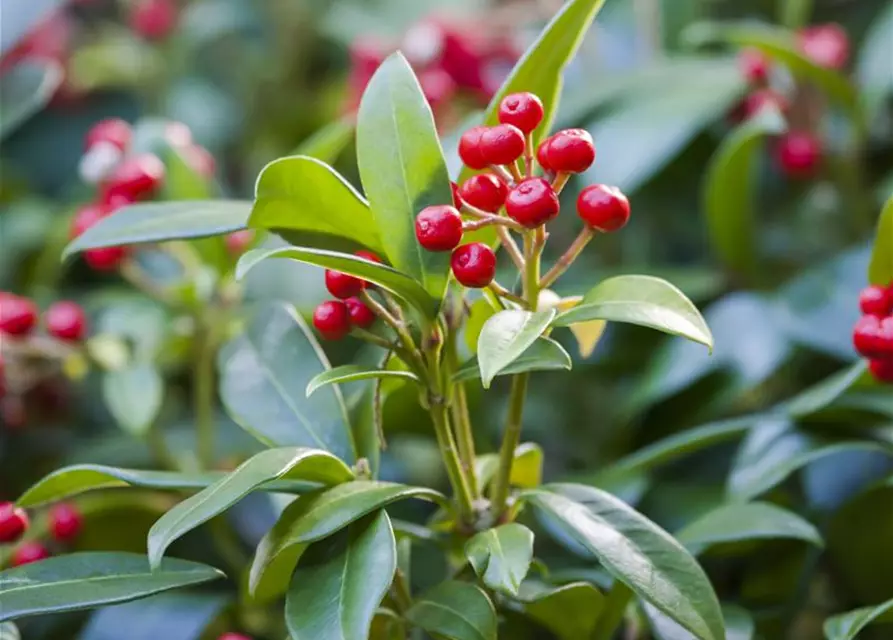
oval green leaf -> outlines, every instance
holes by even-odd
[[[868,277],[870,283],[882,286],[886,286],[893,282],[893,195],[887,201],[880,215],[869,266]]]
[[[154,364],[147,362],[135,362],[122,369],[105,372],[102,379],[103,398],[111,414],[122,428],[133,435],[142,436],[150,429],[162,406],[164,390],[164,381]]]
[[[564,348],[556,341],[550,338],[540,337],[535,340],[518,358],[499,371],[495,376],[503,376],[532,371],[553,370],[568,370],[572,368],[572,361],[570,356]],[[453,376],[453,382],[462,382],[480,378],[481,374],[478,359],[472,358],[458,369]]]
[[[574,582],[557,587],[553,587],[531,580],[523,582],[517,599],[522,603],[524,614],[553,632],[561,640],[577,640],[591,637],[604,606],[605,599],[601,592],[591,584],[584,582]]]
[[[823,628],[826,640],[854,640],[862,630],[871,624],[886,623],[893,623],[893,598],[879,605],[866,607],[828,618],[825,622]]]
[[[648,327],[703,344],[713,350],[713,337],[707,324],[696,307],[678,288],[666,281],[652,276],[629,275],[608,278],[585,294],[582,301],[575,307],[559,315],[554,326],[568,326],[575,323],[599,319],[610,321],[630,323]]]
[[[440,584],[417,599],[404,616],[411,623],[434,635],[452,640],[497,640],[497,618],[493,604],[481,589],[470,583],[455,581],[449,581]]]
[[[522,493],[521,497],[537,510],[545,513],[560,532],[597,558],[612,575],[702,640],[722,640],[725,636],[723,622],[718,601],[709,580],[695,559],[672,536],[617,498],[596,488],[571,484],[554,484]]]
[[[327,385],[372,379],[393,378],[418,382],[418,377],[411,372],[407,371],[380,369],[368,369],[361,365],[343,365],[321,373],[311,379],[306,388],[306,393],[308,397],[317,390]]]
[[[528,572],[533,556],[534,533],[519,523],[511,523],[480,532],[471,538],[465,545],[465,554],[476,573],[486,587],[510,596],[517,596],[521,584]]]
[[[552,309],[545,311],[531,312],[518,309],[501,311],[493,315],[486,321],[478,339],[478,363],[483,387],[488,389],[494,377],[520,357],[543,333],[555,317],[556,311]]]
[[[337,534],[310,546],[301,558],[292,578],[285,605],[285,618],[292,640],[319,640],[331,638],[367,638],[375,612],[390,587],[397,565],[395,537],[387,513],[383,510],[352,524]]]
[[[205,629],[212,624],[230,602],[230,598],[223,593],[169,592],[142,600],[103,608],[93,613],[76,640],[111,640],[120,636],[122,629],[127,629],[127,640],[200,640]]]
[[[182,560],[168,559],[152,572],[145,556],[127,553],[90,552],[63,555],[0,572],[0,599],[3,603],[0,613],[0,621],[11,620],[34,615],[80,610],[129,601],[170,590],[198,584],[221,578],[225,575],[214,567]]]

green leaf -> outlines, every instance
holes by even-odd
[[[861,608],[826,619],[823,628],[826,640],[854,640],[862,630],[873,623],[893,623],[893,599],[878,605]]]
[[[861,360],[852,366],[829,377],[817,384],[803,391],[783,404],[782,409],[793,417],[798,418],[815,413],[830,405],[858,382],[865,375],[867,368],[867,361]]]
[[[325,451],[304,448],[286,447],[262,451],[246,461],[236,469],[205,489],[181,502],[171,509],[152,526],[148,536],[148,555],[153,568],[158,566],[170,544],[190,531],[225,511],[251,492],[268,482],[283,479],[295,479],[331,485],[353,480],[354,474],[342,461]]]
[[[569,370],[572,366],[571,357],[559,343],[550,338],[540,337],[535,340],[519,357],[499,371],[496,376],[511,375],[531,371],[554,370]],[[453,382],[461,382],[480,378],[481,374],[478,359],[473,358],[461,366],[453,375]]]
[[[99,221],[71,242],[63,251],[63,259],[86,249],[139,243],[158,242],[179,239],[190,239],[225,234],[245,228],[251,208],[251,202],[235,200],[215,200],[211,201],[194,201],[143,203],[130,205],[117,210],[111,215]]]
[[[464,332],[465,343],[471,353],[476,354],[477,352],[478,340],[481,330],[488,319],[494,315],[497,311],[486,298],[480,298],[473,303],[469,309],[467,318],[465,323]]]
[[[332,386],[307,399],[303,392],[309,381],[319,373],[330,369],[329,363],[312,333],[303,320],[292,307],[280,304],[271,304],[258,309],[243,333],[224,346],[218,357],[221,398],[229,413],[238,424],[269,446],[301,446],[324,449],[349,462],[355,461],[355,448],[343,399],[338,386]]]
[[[358,112],[356,141],[358,167],[364,190],[369,200],[384,248],[390,263],[419,282],[431,297],[440,302],[445,290],[449,272],[449,252],[428,252],[417,243],[414,228],[416,215],[427,206],[453,203],[448,171],[432,114],[413,71],[401,53],[394,53],[382,64],[373,76],[364,92]]]
[[[857,59],[855,74],[864,95],[869,113],[876,116],[883,107],[886,98],[893,89],[893,76],[890,72],[891,44],[890,35],[893,31],[893,6],[889,5],[882,11],[881,15],[873,20],[865,37]]]
[[[537,443],[523,443],[515,449],[510,478],[510,485],[525,488],[535,488],[541,483],[543,459],[543,451]],[[491,482],[497,471],[499,462],[499,454],[484,454],[477,456],[475,463],[475,470],[480,484],[483,489]]]
[[[433,490],[387,482],[369,481],[354,481],[304,495],[292,502],[283,512],[276,523],[258,545],[249,575],[249,591],[257,600],[266,600],[281,594],[285,589],[295,564],[308,544],[326,537],[364,516],[395,501],[413,497],[442,502],[443,496]]]
[[[355,132],[355,124],[348,117],[340,120],[335,120],[322,127],[301,143],[295,151],[295,155],[309,156],[330,164],[334,163],[337,158],[352,140]]]
[[[630,275],[608,278],[586,293],[578,305],[558,316],[554,326],[568,326],[575,323],[599,319],[618,322],[625,322],[653,328],[673,335],[677,335],[702,344],[713,350],[713,338],[709,328],[695,305],[676,287],[662,279],[650,276]]]
[[[524,614],[556,634],[560,640],[577,640],[591,637],[598,619],[602,612],[605,599],[601,592],[589,583],[576,582],[553,588],[535,581],[527,580],[521,586],[518,598],[521,602]]]
[[[741,607],[724,603],[721,608],[726,629],[725,640],[753,640],[755,632],[755,623],[750,613]],[[643,608],[656,640],[687,640],[693,636],[670,618],[651,605],[646,603]]]
[[[549,517],[561,532],[594,556],[615,577],[702,640],[718,640],[725,637],[719,604],[708,579],[695,559],[672,536],[617,498],[596,488],[570,484],[554,484],[523,492],[521,498]]]
[[[293,640],[315,640],[331,638],[367,638],[376,610],[389,588],[396,569],[396,551],[394,534],[386,511],[382,511],[354,523],[340,533],[311,545],[303,555],[293,576],[286,600],[285,615],[287,626]]]
[[[111,640],[120,636],[122,629],[127,629],[127,640],[200,640],[204,630],[212,624],[230,602],[226,594],[184,592],[180,591],[161,594],[142,600],[103,608],[93,613],[76,640]]]
[[[881,213],[872,252],[868,275],[869,283],[881,286],[886,286],[893,282],[893,195],[887,201]]]
[[[821,535],[813,525],[796,514],[771,504],[759,502],[722,505],[708,512],[676,533],[675,537],[695,554],[712,544],[760,539],[794,539],[801,540],[820,547],[824,544]]]
[[[241,279],[249,271],[261,261],[272,258],[285,258],[353,275],[378,285],[403,299],[421,312],[425,318],[432,319],[436,317],[439,304],[420,284],[407,275],[393,268],[351,255],[332,251],[299,247],[291,247],[268,250],[253,250],[246,253],[239,261],[236,271],[237,278]]]
[[[120,426],[133,435],[142,436],[150,429],[162,406],[164,391],[163,379],[154,364],[147,362],[134,362],[122,369],[104,372],[102,382],[103,397],[110,412]]]
[[[316,376],[307,384],[306,393],[308,397],[317,390],[327,385],[372,379],[389,378],[394,378],[419,382],[418,376],[408,371],[381,369],[368,369],[362,365],[343,365],[321,373]]]
[[[539,338],[553,320],[556,314],[554,308],[547,311],[534,312],[519,310],[507,310],[498,312],[487,320],[478,339],[478,361],[483,388],[489,388],[494,377],[501,371],[517,359]]]
[[[704,205],[707,227],[712,249],[729,269],[740,274],[752,276],[759,265],[759,253],[756,238],[758,215],[755,199],[757,187],[754,181],[755,163],[763,149],[763,144],[767,136],[782,133],[787,126],[778,108],[764,108],[757,116],[740,125],[727,136],[711,160],[705,177]]]
[[[486,587],[510,596],[516,596],[521,584],[528,572],[533,556],[534,533],[524,526],[516,523],[511,523],[480,532],[471,538],[465,545],[465,554],[477,574]]]
[[[11,622],[0,623],[0,640],[21,640],[21,635],[16,625]]]
[[[24,60],[4,72],[0,79],[0,140],[5,138],[46,105],[62,82],[65,74],[64,70],[56,61],[33,58],[29,60]]]
[[[448,581],[438,585],[417,599],[404,616],[409,622],[436,636],[452,640],[497,640],[497,617],[493,605],[485,593],[473,584],[456,581]]]
[[[169,590],[207,582],[223,577],[222,572],[206,565],[182,560],[168,559],[155,571],[150,571],[146,556],[124,553],[91,552],[63,555],[0,572],[0,599],[3,603],[0,613],[0,621],[42,614],[86,609],[133,600]]]
[[[327,235],[350,240],[377,253],[383,251],[377,228],[367,202],[343,177],[322,161],[306,156],[291,156],[272,161],[261,170],[255,188],[255,202],[247,225],[252,227]]]

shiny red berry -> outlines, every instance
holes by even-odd
[[[362,250],[355,252],[355,256],[377,263],[381,264],[382,260],[379,256],[372,252],[365,250]]]
[[[451,265],[452,271],[458,282],[469,288],[483,288],[490,284],[495,276],[496,264],[496,256],[490,247],[482,243],[470,243],[456,247],[451,256]]]
[[[124,246],[89,249],[84,252],[84,259],[87,265],[93,269],[100,272],[111,271],[117,269],[129,254],[129,248]]]
[[[81,530],[83,525],[83,519],[78,509],[71,504],[61,503],[54,506],[49,513],[51,531],[54,538],[58,541],[62,542],[69,541],[77,537]]]
[[[510,188],[498,177],[492,174],[485,173],[472,176],[459,186],[459,193],[461,200],[471,206],[486,212],[494,213],[498,212],[505,202]]]
[[[87,133],[85,137],[85,149],[88,150],[97,144],[102,143],[110,144],[116,147],[121,151],[125,151],[131,142],[132,134],[132,129],[129,123],[119,118],[111,118],[97,122]]]
[[[10,560],[11,566],[15,567],[36,562],[47,559],[51,555],[44,545],[35,541],[31,541],[21,544],[13,553]]]
[[[61,340],[72,341],[79,341],[85,337],[87,324],[86,316],[81,306],[74,302],[68,301],[60,301],[51,305],[45,313],[44,320],[48,334]]]
[[[85,205],[78,209],[75,213],[71,223],[70,234],[70,238],[73,239],[79,236],[85,231],[108,214],[109,208],[104,205],[95,203]]]
[[[832,23],[805,28],[798,34],[797,41],[800,51],[817,65],[833,69],[840,69],[846,66],[850,55],[850,45],[847,33],[839,24]]]
[[[35,303],[27,298],[11,294],[6,294],[0,300],[0,333],[12,336],[23,336],[29,334],[36,325],[38,316],[38,309]]]
[[[138,0],[133,6],[130,15],[130,26],[136,33],[149,40],[165,39],[177,25],[178,9],[174,0]]]
[[[459,156],[464,164],[470,168],[477,170],[485,168],[488,164],[483,155],[481,149],[481,139],[483,134],[488,128],[484,126],[475,126],[464,132],[460,138],[458,149]]]
[[[542,178],[527,178],[510,190],[505,201],[506,212],[508,216],[526,228],[535,228],[556,217],[560,209],[558,196],[548,181]]]
[[[566,129],[558,132],[544,142],[545,148],[541,151],[549,170],[566,173],[581,173],[587,169],[593,164],[596,154],[595,147],[591,135],[583,129]]]
[[[758,49],[749,48],[741,51],[738,58],[739,69],[746,80],[751,84],[760,85],[764,84],[768,81],[770,70],[770,62],[766,56]]]
[[[618,188],[610,186],[597,184],[588,186],[582,190],[578,197],[577,204],[577,211],[580,218],[589,226],[603,232],[611,232],[619,229],[626,225],[630,216],[630,207],[628,199]]]
[[[318,332],[327,340],[339,340],[345,337],[350,331],[351,326],[349,310],[345,303],[341,301],[326,301],[317,306],[313,314],[313,323]]]
[[[457,209],[461,207],[461,199],[460,195],[459,188],[456,182],[452,181],[450,183],[451,187],[452,197],[452,203]]]
[[[371,326],[376,321],[376,315],[363,301],[356,297],[352,297],[345,300],[344,302],[348,310],[352,325],[365,329]]]
[[[822,143],[814,134],[807,132],[790,132],[780,140],[777,152],[780,166],[785,173],[792,178],[801,179],[813,176],[818,169],[822,158]]]
[[[226,235],[224,241],[227,250],[231,255],[238,256],[245,252],[255,239],[255,232],[250,229],[243,229]]]
[[[539,144],[536,153],[537,161],[544,171],[554,171],[549,163],[548,153],[548,146],[551,141],[551,136]]]
[[[109,178],[102,185],[102,202],[111,203],[114,198],[125,198],[135,202],[145,197],[151,197],[160,187],[164,179],[165,173],[164,165],[158,157],[150,153],[146,153],[127,158],[117,166]]]
[[[27,530],[29,526],[29,519],[26,512],[22,509],[17,507],[11,502],[2,502],[0,505],[0,544],[16,542]]]
[[[365,282],[357,277],[334,270],[325,270],[325,285],[328,291],[337,298],[344,299],[354,296],[359,295],[365,287]]]
[[[859,297],[859,304],[861,311],[865,314],[877,315],[881,317],[889,315],[893,312],[893,287],[883,287],[875,285],[871,285],[861,291]]]
[[[529,133],[536,129],[544,117],[544,109],[541,100],[534,94],[527,92],[522,92],[508,95],[500,102],[498,114],[499,121],[504,124],[513,125],[525,133]]]
[[[443,251],[450,251],[458,245],[462,237],[462,219],[457,209],[448,205],[435,205],[424,208],[417,216],[415,222],[415,233],[419,244],[427,250],[436,252]]]
[[[524,152],[526,143],[523,132],[515,126],[507,124],[500,124],[484,130],[481,135],[479,147],[481,156],[487,165],[507,165],[516,161]]]
[[[893,384],[893,357],[889,358],[881,359],[874,359],[869,361],[869,370],[874,378],[880,382],[889,383]]]
[[[893,358],[893,316],[882,318],[872,315],[865,315],[856,324],[853,334],[853,343],[856,351],[866,358]]]

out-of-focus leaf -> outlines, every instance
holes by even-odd
[[[19,126],[45,106],[62,82],[65,72],[56,61],[35,59],[23,61],[3,73],[0,77],[0,140],[15,131]],[[11,13],[3,19],[11,19]]]
[[[412,606],[406,613],[407,620],[434,635],[452,640],[497,640],[497,618],[495,610],[490,600],[482,590],[473,584],[456,581],[448,581],[440,584],[416,599]]]
[[[227,603],[228,597],[222,594],[196,593],[166,593],[143,600],[104,608],[92,615],[77,640],[119,640],[123,629],[127,629],[128,640],[197,640],[209,624],[216,618]]]
[[[150,429],[162,406],[164,394],[164,382],[159,372],[153,364],[146,362],[137,362],[129,365],[122,369],[103,373],[103,397],[111,413],[122,428],[135,435],[142,436]]]
[[[893,280],[893,195],[887,201],[880,215],[870,263],[868,276],[870,283],[882,286],[888,286]]]
[[[334,162],[354,137],[355,131],[355,124],[347,119],[335,120],[318,130],[298,146],[294,154],[315,158],[329,164]]]
[[[872,21],[870,29],[863,42],[856,65],[856,77],[861,88],[865,95],[869,113],[876,114],[883,105],[885,99],[893,89],[893,74],[890,67],[890,61],[893,57],[893,39],[891,35],[893,31],[893,6],[888,5],[882,11],[881,15]]]
[[[823,628],[827,640],[854,640],[864,628],[872,624],[893,623],[893,599],[878,605],[862,608],[828,618],[825,622]]]
[[[540,337],[535,340],[519,357],[499,371],[496,376],[511,375],[524,372],[547,370],[569,370],[572,366],[572,362],[568,353],[559,343],[549,338]],[[477,358],[473,358],[464,364],[454,373],[453,381],[458,382],[481,378],[480,366]]]
[[[831,404],[849,390],[865,375],[867,368],[867,361],[861,360],[854,365],[831,376],[798,394],[783,405],[784,410],[793,417],[802,417],[819,411]]]
[[[523,443],[515,449],[510,478],[510,485],[525,488],[536,488],[542,481],[543,450],[535,443]],[[481,487],[486,488],[492,480],[498,469],[499,458],[498,454],[483,454],[476,457],[475,464],[475,470]]]
[[[362,365],[343,365],[321,373],[311,379],[306,388],[306,396],[310,396],[317,390],[331,384],[341,384],[347,382],[386,378],[396,378],[418,382],[418,377],[411,372],[407,371],[380,369],[369,369]]]
[[[600,591],[587,582],[576,582],[556,587],[551,587],[535,581],[527,580],[521,586],[518,597],[525,615],[531,618],[554,633],[562,640],[576,640],[590,637],[595,627],[596,622],[604,607],[604,597]]]
[[[16,625],[12,622],[0,623],[0,640],[21,640],[21,635]]]
[[[534,312],[519,310],[508,310],[499,312],[487,320],[478,339],[478,363],[484,388],[488,388],[494,377],[523,354],[542,334],[556,315],[556,311],[552,309],[547,311]]]
[[[516,596],[522,582],[526,576],[533,558],[534,533],[519,523],[511,523],[479,532],[465,544],[465,554],[481,581],[489,588],[510,596]]]
[[[67,82],[76,90],[87,92],[108,88],[128,88],[139,89],[152,84],[164,70],[160,51],[142,38],[135,38],[124,30],[116,31],[107,30],[74,49],[68,62]]]
[[[477,354],[478,341],[480,333],[484,325],[497,311],[486,299],[482,298],[477,300],[471,305],[464,329],[464,334],[465,342],[468,348],[473,354]]]
[[[726,640],[753,640],[756,626],[752,616],[748,611],[738,606],[727,604],[722,604],[722,612],[726,630]],[[677,623],[650,604],[645,603],[643,607],[652,631],[655,635],[656,640],[694,640],[694,636],[683,628]]]

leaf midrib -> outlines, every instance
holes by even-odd
[[[482,640],[486,640],[485,636],[480,632],[476,624],[469,619],[462,615],[459,611],[448,606],[431,600],[422,600],[419,604],[423,606],[427,606],[449,612],[469,626],[476,636]]]
[[[0,590],[0,594],[7,595],[19,595],[23,592],[35,589],[55,589],[75,585],[94,584],[98,582],[117,580],[128,580],[136,578],[161,578],[167,580],[179,577],[205,577],[209,578],[221,575],[217,572],[211,572],[199,569],[191,569],[179,571],[167,571],[160,573],[148,571],[144,573],[120,574],[112,576],[103,576],[55,581],[51,583],[41,582],[20,587],[14,587],[8,590]]]

